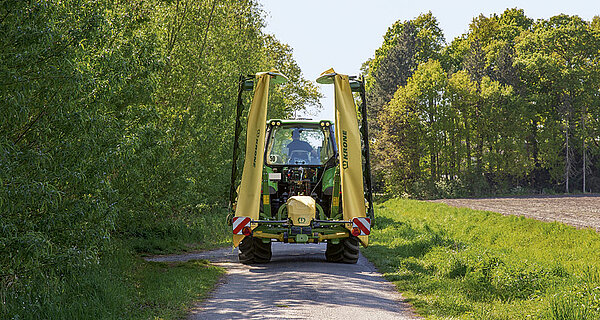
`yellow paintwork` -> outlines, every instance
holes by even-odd
[[[335,135],[339,153],[340,179],[341,177],[343,220],[350,221],[355,217],[366,217],[364,198],[361,143],[356,108],[347,75],[337,74],[332,68],[321,74],[317,82],[334,84],[335,94]],[[257,73],[255,81],[256,85],[253,99],[248,116],[248,124],[246,146],[246,154],[237,204],[235,211],[235,216],[245,216],[258,221],[260,206],[260,194],[264,156],[264,150],[269,82],[280,83],[288,80],[274,69],[270,72]],[[349,233],[343,232],[328,235],[320,235],[318,241],[348,237]],[[258,231],[253,236],[260,238],[269,238],[283,241],[283,235],[269,234]],[[302,222],[294,221],[294,225],[308,225],[315,213],[313,208],[311,218],[306,217],[306,222]],[[238,246],[244,235],[233,235],[233,246]],[[368,246],[368,236],[358,236],[364,247]],[[331,201],[339,201],[335,195]],[[268,196],[262,201],[269,202]],[[294,239],[288,239],[289,242],[295,242]],[[346,225],[349,230],[353,227]],[[252,224],[253,230],[256,225]]]
[[[253,237],[259,238],[263,238],[274,239],[282,242],[284,241],[283,234],[277,234],[267,233],[260,231],[256,231],[253,233]],[[319,235],[318,242],[322,242],[326,240],[335,239],[345,238],[349,236],[349,233],[345,232],[337,232],[339,233],[332,234],[322,235],[324,234]],[[295,242],[294,238],[288,238],[288,242]],[[309,239],[309,242],[315,242],[314,239]]]
[[[291,220],[294,226],[309,226],[311,222],[315,216],[316,208],[315,201],[312,197],[308,196],[292,196],[287,200],[286,205],[288,216]]]
[[[339,233],[323,235],[319,235],[319,241],[329,240],[330,239],[334,239],[345,238],[349,236],[349,233],[345,232],[337,232]]]
[[[332,205],[335,206],[339,206],[339,197],[337,196],[333,196],[332,201]]]
[[[264,151],[268,97],[270,82],[277,83],[285,82],[287,78],[274,69],[268,72],[257,73],[255,79],[255,85],[254,96],[248,114],[248,121],[246,141],[246,150],[243,170],[241,182],[239,189],[235,216],[240,216],[249,217],[253,220],[258,220],[259,217],[262,174],[264,158]],[[233,244],[236,248],[244,237],[243,235],[233,235]]]
[[[253,234],[254,237],[259,238],[266,238],[275,239],[283,242],[284,240],[283,234],[276,235],[278,234],[265,233],[261,231],[255,231]]]
[[[350,221],[355,217],[366,217],[363,182],[361,138],[358,126],[358,121],[356,108],[353,95],[350,86],[348,76],[336,73],[333,69],[329,69],[321,74],[317,81],[319,83],[328,84],[333,83],[335,95],[335,136],[339,154],[339,161],[342,192],[342,200],[343,220]],[[368,244],[368,236],[360,236],[359,239],[365,248]],[[352,225],[346,227],[351,231]]]

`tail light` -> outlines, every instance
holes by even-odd
[[[362,235],[369,235],[370,231],[371,219],[366,217],[356,217],[352,219],[353,224],[352,233],[353,235],[357,236]],[[359,233],[355,235],[355,230]]]
[[[242,229],[242,233],[244,236],[248,236],[251,235],[252,231],[251,228],[246,226]]]

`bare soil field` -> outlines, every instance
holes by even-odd
[[[470,199],[448,199],[432,200],[432,202],[439,202],[458,207],[465,207],[478,210],[497,212],[506,215],[517,215],[532,218],[543,221],[556,221],[564,223],[580,228],[584,228],[588,227],[600,232],[600,194],[587,194],[583,195],[529,196],[502,197],[496,198]]]

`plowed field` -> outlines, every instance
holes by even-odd
[[[551,196],[526,196],[494,198],[472,199],[449,199],[433,200],[433,202],[439,202],[458,207],[464,207],[480,210],[497,212],[506,215],[515,215],[528,217],[543,221],[556,221],[564,223],[580,228],[590,227],[600,232],[600,194],[587,194],[585,195]]]

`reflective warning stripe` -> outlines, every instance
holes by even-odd
[[[355,217],[357,218],[353,218],[353,228],[356,227],[361,231],[361,235],[369,235],[370,233],[370,226],[371,222],[370,218],[362,217]]]
[[[247,226],[249,227],[252,220],[248,217],[234,217],[232,223],[233,221],[233,234],[242,234],[242,229]]]

